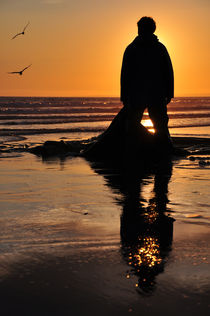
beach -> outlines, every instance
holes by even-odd
[[[156,315],[161,313],[165,315],[207,315],[210,310],[209,296],[210,292],[210,206],[209,189],[210,181],[209,126],[178,126],[174,120],[174,137],[180,137],[183,146],[191,150],[193,154],[166,160],[152,168],[144,168],[140,165],[125,164],[122,169],[98,162],[90,162],[81,157],[67,156],[43,158],[19,149],[40,144],[47,140],[75,140],[92,137],[99,132],[97,123],[90,123],[95,126],[84,133],[84,122],[79,132],[58,132],[57,127],[50,125],[54,132],[44,134],[40,126],[40,134],[35,133],[31,124],[32,133],[22,133],[25,125],[20,125],[21,133],[3,131],[1,135],[0,178],[1,199],[0,204],[0,279],[1,315],[92,315]],[[201,138],[206,139],[206,144],[201,146],[199,142]],[[76,126],[67,126],[70,130]],[[108,123],[102,121],[104,127]]]
[[[110,174],[103,169],[103,175],[93,169],[87,161],[82,158],[68,158],[64,160],[56,158],[45,161],[26,152],[20,156],[0,159],[1,179],[1,268],[0,273],[1,315],[10,315],[17,313],[24,315],[95,315],[134,314],[153,315],[160,313],[175,315],[181,313],[187,315],[206,315],[209,311],[210,271],[209,267],[210,259],[209,195],[210,167],[201,168],[197,162],[192,162],[186,158],[174,162],[172,173],[168,185],[168,200],[165,210],[174,219],[171,245],[164,255],[162,268],[154,275],[152,288],[141,288],[138,284],[140,277],[128,262],[120,232],[121,220],[126,204],[126,194],[116,188],[114,182],[110,180]],[[154,194],[154,174],[148,174],[141,179],[141,202],[145,208]]]

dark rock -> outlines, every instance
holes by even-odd
[[[105,132],[104,132],[97,137],[84,141],[46,141],[42,146],[38,146],[28,149],[29,152],[45,157],[54,156],[58,156],[75,155],[84,157],[89,160],[111,160],[120,161],[124,159],[133,161],[144,160],[147,162],[152,161],[156,161],[165,157],[170,156],[182,157],[190,154],[185,148],[180,148],[180,146],[174,146],[168,137],[165,138],[151,134],[142,124],[136,124],[128,120],[128,113],[126,108],[122,108]]]
[[[76,153],[78,154],[80,150],[79,148],[75,148],[71,143],[64,142],[63,140],[59,141],[46,141],[43,145],[34,147],[28,150],[32,153],[37,154],[35,155],[47,156],[64,155]]]

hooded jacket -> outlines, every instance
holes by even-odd
[[[126,49],[124,53],[121,74],[121,100],[125,105],[130,104],[137,107],[143,105],[145,106],[159,102],[170,102],[170,99],[174,97],[174,82],[173,69],[170,57],[165,46],[161,43],[154,34],[146,36],[137,36],[131,44]]]

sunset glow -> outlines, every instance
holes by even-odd
[[[141,120],[143,121],[141,122],[143,126],[145,126],[150,132],[155,133],[155,130],[154,130],[152,121],[149,119],[143,119],[145,120]]]
[[[141,16],[147,15],[151,16],[156,20],[157,26],[156,34],[161,42],[166,45],[173,63],[175,75],[175,96],[199,96],[210,95],[210,68],[209,59],[210,47],[208,39],[209,35],[210,3],[206,0],[196,1],[192,0],[162,1],[146,0],[140,1],[134,0],[130,1],[120,0],[109,1],[79,0],[75,1],[59,0],[21,0],[17,1],[9,0],[0,2],[0,15],[1,25],[0,29],[1,43],[0,61],[1,65],[0,82],[0,96],[120,96],[120,73],[123,53],[126,47],[135,37],[137,33],[136,23]],[[12,71],[19,71],[31,63],[31,67],[24,72],[23,76],[7,74]],[[11,40],[16,33],[21,31],[28,21],[30,22],[25,34]]]

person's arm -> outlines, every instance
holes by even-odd
[[[164,63],[164,76],[165,84],[166,100],[168,104],[174,96],[174,73],[172,63],[170,57],[166,48],[164,47],[163,51]]]

